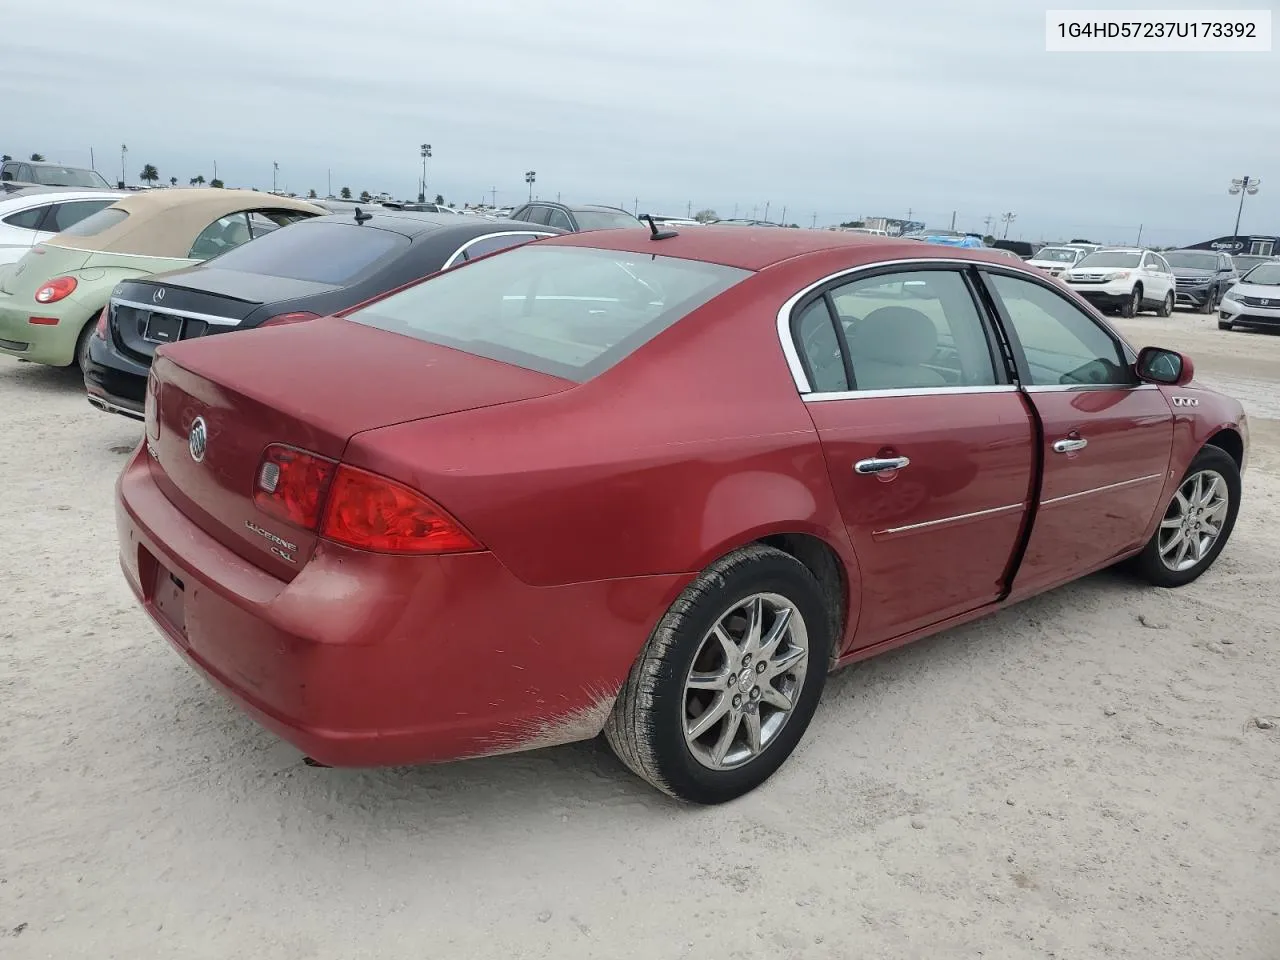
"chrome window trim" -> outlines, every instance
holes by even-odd
[[[841,400],[961,394],[1013,393],[1018,392],[1018,386],[1011,384],[997,385],[930,387],[821,392],[813,392],[802,395],[802,400],[807,403]]]
[[[210,324],[222,326],[235,326],[241,323],[241,319],[206,314],[165,307],[153,304],[146,304],[112,297],[110,302],[113,307],[120,305],[155,313],[159,313],[183,318],[200,320]]]
[[[957,523],[968,520],[1005,513],[1015,510],[1026,510],[1027,503],[1016,503],[963,514],[901,526],[873,532],[873,537],[884,537],[909,533],[942,525]]]
[[[1048,506],[1069,501],[1093,494],[1105,492],[1121,488],[1164,479],[1164,474],[1153,474],[1106,485],[1078,492],[1040,501],[1040,506]]]
[[[530,230],[511,230],[490,233],[475,237],[462,244],[450,257],[441,268],[443,270],[452,267],[467,249],[484,240],[507,236],[523,236],[528,235],[535,238],[544,238],[558,235],[553,233]]]
[[[118,256],[149,260],[162,260],[186,263],[202,262],[199,258],[185,257],[173,257],[156,255],[123,253],[74,247],[46,241],[46,245],[60,249],[106,256]]]
[[[1109,390],[1123,390],[1127,391],[1150,390],[1159,389],[1155,384],[1144,382],[1137,383],[1107,384],[1029,385],[1023,388],[1028,393],[1090,392]]]
[[[883,260],[844,269],[823,277],[805,287],[785,301],[777,315],[776,328],[783,353],[798,391],[804,396],[814,393],[803,368],[790,331],[791,313],[801,300],[818,289],[834,281],[857,274],[878,271],[884,268],[937,265],[953,267],[993,269],[1028,279],[1056,293],[1040,271],[1017,266],[1010,262],[997,262],[966,258],[929,257]],[[872,391],[847,391],[849,398],[868,396]],[[924,388],[920,392],[940,392],[959,388]],[[989,321],[980,308],[979,315],[984,324]]]

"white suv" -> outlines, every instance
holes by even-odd
[[[1118,309],[1122,316],[1130,317],[1145,309],[1153,309],[1159,316],[1168,317],[1173,313],[1176,285],[1172,270],[1163,257],[1153,251],[1139,248],[1104,248],[1089,254],[1059,275],[1059,279],[1103,311]]]

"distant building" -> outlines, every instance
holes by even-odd
[[[1213,250],[1233,254],[1260,256],[1273,256],[1280,255],[1280,235],[1235,235],[1222,237],[1189,245],[1187,249]]]

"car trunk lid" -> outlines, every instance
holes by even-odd
[[[285,580],[292,579],[314,552],[319,537],[264,513],[252,499],[261,456],[268,445],[284,444],[340,461],[349,437],[368,429],[551,394],[575,386],[569,381],[335,318],[326,318],[304,324],[248,331],[240,335],[172,344],[159,353],[152,370],[159,390],[157,425],[147,424],[152,473],[163,491],[196,525],[249,562]],[[197,417],[204,422],[205,444],[199,461],[192,450],[191,433]]]

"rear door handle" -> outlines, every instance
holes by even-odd
[[[1086,439],[1076,437],[1072,438],[1059,439],[1053,443],[1053,451],[1060,453],[1067,453],[1085,448],[1089,444]]]
[[[864,475],[888,472],[897,470],[907,467],[911,461],[907,456],[887,458],[870,458],[861,460],[855,463],[854,468],[856,473]]]

